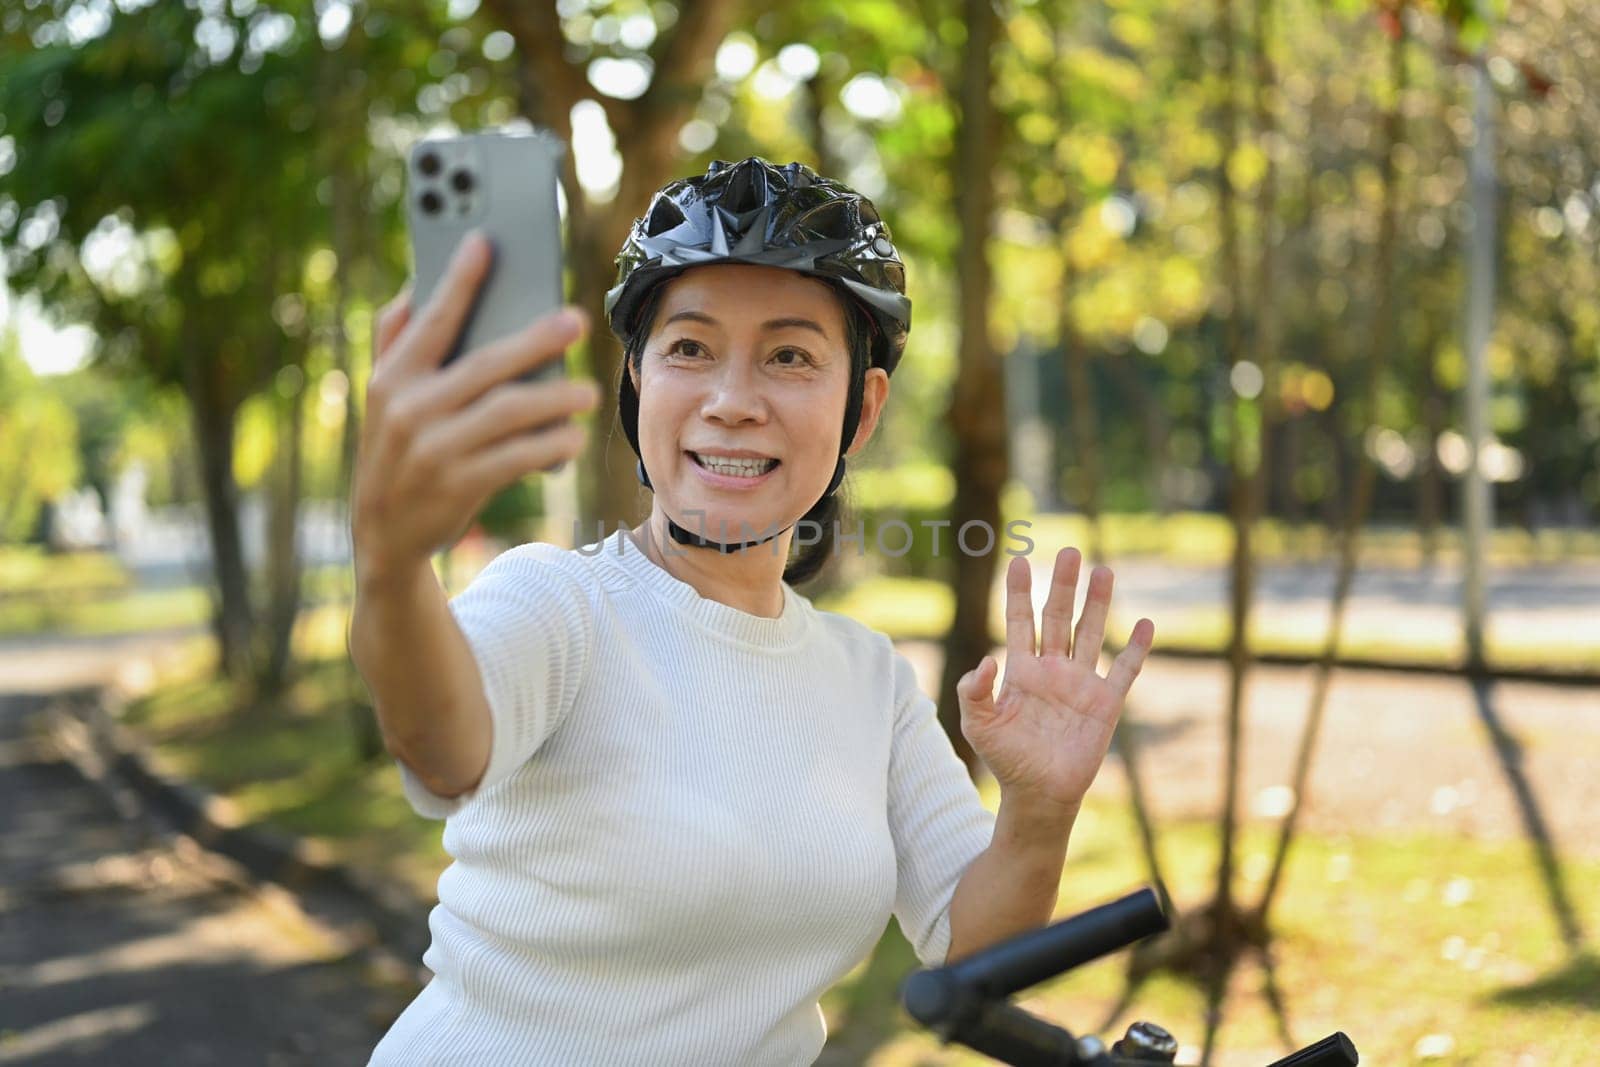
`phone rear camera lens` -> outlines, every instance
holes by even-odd
[[[473,189],[475,182],[472,174],[465,170],[456,170],[451,176],[451,185],[457,192],[466,193]]]
[[[420,173],[425,176],[432,177],[440,173],[442,166],[439,156],[431,151],[422,153],[418,158],[417,166]]]
[[[442,210],[443,202],[438,193],[430,190],[422,194],[419,199],[420,208],[425,214],[436,215]]]

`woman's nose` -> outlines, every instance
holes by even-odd
[[[758,375],[748,361],[735,359],[723,362],[702,407],[702,416],[708,419],[730,423],[765,420],[767,408]]]

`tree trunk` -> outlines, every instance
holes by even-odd
[[[1258,920],[1264,927],[1279,887],[1304,805],[1334,662],[1342,635],[1346,603],[1358,560],[1361,528],[1370,508],[1376,477],[1376,463],[1358,448],[1353,489],[1339,533],[1339,565],[1330,606],[1327,638],[1315,668],[1311,701],[1296,758],[1290,808],[1281,825],[1272,865],[1256,911]],[[1359,438],[1367,426],[1375,425],[1379,392],[1391,348],[1394,343],[1392,281],[1397,226],[1395,153],[1403,138],[1401,97],[1405,88],[1405,0],[1396,0],[1389,57],[1391,97],[1381,119],[1380,177],[1382,185],[1380,224],[1374,259],[1374,312],[1366,359],[1362,409],[1354,431]]]
[[[571,252],[576,301],[584,306],[595,326],[585,346],[591,374],[606,397],[615,398],[621,372],[622,348],[608,327],[604,307],[605,292],[615,281],[614,259],[623,242],[631,220],[605,211],[572,235]],[[607,415],[597,420],[587,446],[586,460],[580,470],[580,513],[585,540],[599,529],[599,524],[634,523],[649,510],[648,496],[636,478],[637,457],[629,445],[612,398],[606,408]],[[652,168],[651,191],[656,187],[656,168]]]
[[[999,24],[990,0],[964,0],[967,41],[963,56],[959,90],[961,110],[955,161],[960,244],[957,257],[959,338],[959,366],[946,419],[953,437],[952,471],[956,487],[951,516],[953,532],[967,523],[987,523],[997,545],[1005,543],[1000,525],[999,492],[1009,475],[1002,367],[989,335],[988,314],[993,275],[986,255],[994,204],[993,165],[998,127],[993,117],[991,55]],[[951,546],[956,613],[944,643],[944,661],[938,705],[940,718],[959,756],[974,770],[977,757],[961,732],[957,681],[994,648],[988,614],[995,573],[994,552],[966,553],[957,542]]]
[[[1430,571],[1436,563],[1442,518],[1445,510],[1445,487],[1437,451],[1439,439],[1448,425],[1448,399],[1437,378],[1436,369],[1437,341],[1431,338],[1419,357],[1421,382],[1420,389],[1424,445],[1418,458],[1417,525],[1421,544],[1422,566]]]
[[[1235,537],[1231,562],[1230,615],[1232,628],[1227,651],[1231,675],[1225,732],[1225,792],[1222,811],[1216,907],[1225,912],[1231,908],[1234,853],[1237,819],[1237,797],[1241,773],[1241,745],[1245,681],[1250,661],[1248,633],[1253,577],[1252,535],[1254,518],[1253,477],[1256,461],[1247,432],[1247,404],[1235,391],[1231,396],[1229,513]],[[1235,196],[1227,166],[1236,149],[1233,57],[1234,31],[1231,0],[1217,0],[1218,36],[1223,46],[1222,87],[1217,119],[1223,149],[1217,175],[1222,277],[1225,290],[1226,314],[1223,327],[1223,361],[1230,369],[1242,355],[1243,278],[1239,259]]]
[[[1254,0],[1253,56],[1255,73],[1252,85],[1256,139],[1266,158],[1256,197],[1258,241],[1255,277],[1250,287],[1255,308],[1250,350],[1263,382],[1256,407],[1258,415],[1256,461],[1252,474],[1253,521],[1272,514],[1270,486],[1283,436],[1280,424],[1282,319],[1276,289],[1279,276],[1278,166],[1273,146],[1276,141],[1276,74],[1268,51],[1272,34],[1272,0]]]
[[[292,634],[301,606],[301,582],[303,566],[297,543],[299,506],[303,492],[303,429],[306,389],[304,382],[290,397],[280,399],[278,424],[279,446],[271,493],[268,546],[268,624],[266,634],[267,651],[258,683],[258,694],[268,697],[279,695],[285,686],[292,658]]]
[[[1234,388],[1230,393],[1228,510],[1234,534],[1230,576],[1229,688],[1224,741],[1224,793],[1219,819],[1220,842],[1215,894],[1206,912],[1210,922],[1202,966],[1207,992],[1206,1024],[1201,1063],[1209,1063],[1220,1021],[1227,980],[1245,938],[1233,886],[1238,816],[1238,797],[1242,776],[1242,740],[1246,681],[1250,664],[1249,627],[1255,567],[1252,540],[1256,511],[1256,473],[1260,462],[1259,409]],[[1222,58],[1216,120],[1221,150],[1216,176],[1223,298],[1223,362],[1232,372],[1243,360],[1244,277],[1241,268],[1235,192],[1228,169],[1237,145],[1234,60],[1235,46],[1232,0],[1216,0],[1216,18]]]
[[[233,473],[234,435],[238,401],[227,394],[220,363],[201,357],[192,346],[185,356],[185,391],[189,402],[215,581],[213,629],[218,642],[221,675],[235,682],[249,682],[252,671],[252,640],[254,622],[239,524],[239,494]],[[186,335],[182,343],[192,345],[194,340]]]
[[[335,298],[331,339],[336,367],[346,377],[345,417],[341,435],[339,500],[350,501],[356,451],[359,438],[359,419],[349,337],[344,325],[353,283],[342,266],[355,258],[357,216],[353,194],[339,192],[340,180],[335,174],[334,229],[336,252],[341,268],[335,279]],[[358,757],[364,763],[378,759],[386,753],[375,712],[370,706],[365,689],[349,656],[341,659],[342,691],[346,696],[344,703]],[[354,591],[352,587],[352,607],[346,609],[344,631],[349,633]]]
[[[334,370],[346,381],[336,497],[347,504],[351,499],[354,466],[359,441],[360,421],[351,339],[345,325],[353,294],[371,295],[371,235],[367,218],[360,208],[368,166],[361,152],[346,147],[361,142],[345,138],[330,169],[332,186],[330,230],[338,269],[333,280],[333,303],[328,332]],[[351,657],[340,657],[336,690],[343,713],[347,719],[358,760],[367,764],[386,754],[377,718]],[[344,48],[326,52],[326,76],[337,97],[337,120],[347,132],[365,127],[366,97],[349,83],[349,65],[358,64],[365,48],[364,31],[353,33]],[[350,633],[354,590],[352,586],[351,603],[345,610],[343,632]]]
[[[555,131],[571,145],[571,108],[581,100],[593,99],[604,108],[624,164],[615,204],[596,208],[577,180],[570,150],[561,177],[568,204],[568,260],[574,276],[575,300],[589,312],[594,327],[586,349],[589,372],[607,396],[615,393],[620,365],[620,347],[609,334],[603,308],[605,292],[615,281],[614,261],[634,215],[642,214],[652,194],[674,174],[683,156],[677,133],[693,111],[712,72],[715,53],[742,6],[733,0],[707,0],[679,7],[677,22],[652,45],[653,75],[649,91],[633,102],[593,96],[583,66],[566,56],[556,5],[516,3],[512,0],[487,0],[484,11],[514,37],[522,61],[518,72],[519,107],[529,119]],[[618,423],[596,425],[580,469],[580,497],[585,529],[594,530],[596,521],[633,521],[641,511],[634,456]]]
[[[1070,310],[1074,272],[1063,248],[1063,281],[1058,300],[1058,334],[1065,358],[1073,414],[1072,427],[1082,480],[1077,501],[1088,522],[1087,558],[1096,563],[1109,563],[1103,532],[1100,445],[1095,406],[1090,395],[1091,381],[1089,362]],[[1170,913],[1170,896],[1160,862],[1154,825],[1149,809],[1132,714],[1128,708],[1113,736],[1113,746],[1128,780],[1130,806],[1148,873],[1164,906]]]
[[[341,429],[338,498],[349,501],[360,430],[360,416],[350,340],[346,325],[352,294],[364,288],[353,275],[362,259],[359,234],[363,226],[358,187],[345,166],[336,168],[332,175],[332,226],[333,250],[338,267],[334,280],[334,299],[329,334],[334,369],[345,378],[344,417]],[[369,272],[362,270],[362,277],[367,278]]]
[[[1075,495],[1087,518],[1090,533],[1087,557],[1094,562],[1103,562],[1105,555],[1101,535],[1101,458],[1099,452],[1099,435],[1088,356],[1073,322],[1071,301],[1074,273],[1069,252],[1063,247],[1063,279],[1058,301],[1058,336],[1062,347],[1072,415],[1071,426],[1079,482]]]
[[[1279,427],[1281,436],[1274,455],[1277,461],[1273,466],[1270,476],[1276,487],[1274,493],[1277,502],[1278,512],[1287,524],[1297,526],[1303,521],[1305,509],[1295,483],[1303,453],[1304,420],[1298,413],[1282,420]]]
[[[818,72],[802,84],[802,104],[807,122],[808,131],[819,172],[825,176],[842,179],[846,168],[844,160],[838,158],[831,150],[824,132],[822,119],[826,97],[820,68]]]

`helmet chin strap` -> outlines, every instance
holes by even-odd
[[[766,537],[755,540],[732,543],[723,543],[710,540],[684,528],[668,515],[668,535],[676,543],[693,547],[714,549],[725,555],[767,543],[793,528],[794,523]],[[818,503],[834,492],[842,481],[846,467],[846,458],[841,455],[830,483]],[[636,476],[644,488],[654,490],[641,459],[636,464]]]

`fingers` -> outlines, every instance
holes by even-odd
[[[485,496],[535,471],[548,470],[574,458],[582,451],[586,437],[586,429],[582,424],[569,422],[534,432],[514,435],[478,453],[465,463],[462,473],[464,482]]]
[[[541,317],[522,330],[472,352],[469,358],[458,359],[440,372],[435,394],[439,410],[454,410],[465,406],[500,384],[561,357],[565,350],[587,332],[588,317],[580,308],[569,306]]]
[[[413,371],[439,366],[453,345],[462,328],[492,261],[492,249],[487,238],[475,231],[463,238],[430,300],[417,314],[396,341],[397,349],[394,358],[397,368]]]
[[[1007,655],[1013,657],[1031,656],[1035,654],[1035,636],[1033,612],[1031,602],[1031,570],[1024,556],[1015,556],[1008,566],[1006,577],[1006,607],[1005,611]]]
[[[1113,584],[1113,573],[1109,567],[1098,566],[1091,572],[1086,602],[1075,632],[1071,658],[1076,662],[1095,670],[1102,649]]]
[[[1050,589],[1042,614],[1042,626],[1039,652],[1041,656],[1053,653],[1065,656],[1070,653],[1072,619],[1082,559],[1081,553],[1076,548],[1066,548],[1059,551],[1055,560]]]
[[[1154,626],[1151,620],[1142,617],[1135,625],[1128,643],[1115,660],[1107,676],[1107,680],[1119,697],[1125,697],[1138,675],[1153,644]]]
[[[469,457],[487,446],[507,438],[565,420],[596,408],[600,399],[599,388],[591,379],[529,383],[511,382],[500,385],[462,410],[442,419],[426,431],[425,447],[438,449],[441,454]]]

